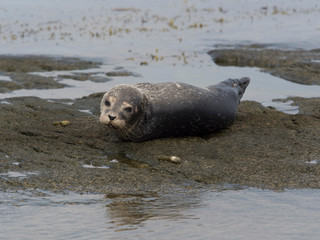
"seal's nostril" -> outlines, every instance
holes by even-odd
[[[117,116],[108,115],[108,116],[110,120],[111,121],[115,119],[116,117]]]

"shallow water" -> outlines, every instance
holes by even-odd
[[[132,84],[140,82],[150,82],[154,83],[166,81],[174,81],[183,82],[203,87],[215,84],[223,80],[230,78],[236,78],[240,76],[250,76],[251,82],[242,100],[252,100],[260,102],[265,106],[272,106],[281,111],[292,114],[300,112],[297,106],[292,106],[290,101],[285,103],[273,101],[273,99],[277,99],[286,98],[291,96],[312,97],[320,97],[320,86],[312,85],[303,85],[283,80],[279,78],[263,72],[256,68],[252,68],[244,67],[240,68],[236,67],[219,67],[217,66],[203,67],[190,66],[192,67],[178,66],[166,66],[160,65],[158,66],[149,66],[145,68],[135,68],[131,67],[126,69],[134,71],[141,76],[136,77],[132,76],[124,77],[117,76],[111,81],[98,83],[90,81],[79,81],[68,79],[58,81],[71,87],[67,87],[69,88],[42,90],[33,89],[29,90],[25,89],[15,91],[11,93],[0,94],[0,99],[12,97],[25,96],[36,96],[47,99],[76,98],[80,98],[96,92],[106,91],[114,86],[118,84]],[[52,76],[58,79],[58,75],[71,75],[78,72],[88,72],[84,70],[80,71],[65,72],[33,73],[45,76]],[[104,65],[94,71],[102,71],[106,72],[114,70],[111,65]],[[92,68],[89,72],[93,72]]]
[[[76,98],[107,90],[120,83],[179,81],[204,87],[230,77],[250,76],[252,80],[243,100],[255,100],[288,113],[298,113],[298,108],[287,103],[275,102],[271,100],[290,96],[319,97],[320,87],[295,84],[262,72],[255,68],[219,67],[214,64],[207,52],[221,45],[250,44],[264,44],[274,48],[295,48],[312,49],[320,47],[320,6],[318,1],[296,0],[287,1],[265,0],[260,1],[244,0],[205,0],[127,1],[79,0],[76,4],[70,0],[43,1],[39,0],[18,0],[10,1],[0,0],[0,54],[35,54],[70,57],[79,57],[103,61],[102,67],[79,72],[108,72],[119,67],[137,73],[141,77],[113,77],[111,81],[103,83],[65,79],[58,80],[71,86],[70,88],[46,90],[20,90],[0,95],[0,99],[18,96],[36,96],[49,99],[60,98]],[[240,190],[230,189],[219,191],[212,189],[176,190],[171,193],[153,193],[143,196],[102,195],[54,194],[45,192],[35,195],[28,192],[0,193],[0,239],[179,239],[232,239],[317,239],[320,233],[318,200],[320,196],[319,190],[290,190],[280,193],[252,188]],[[47,76],[70,75],[77,71],[63,72],[34,73]],[[4,177],[28,177],[28,173],[19,174],[12,172]],[[0,76],[0,81],[11,81],[8,77]]]
[[[190,191],[176,189],[173,193],[141,195],[82,195],[71,193],[64,195],[59,195],[42,192],[42,196],[35,196],[27,192],[13,193],[0,193],[0,238],[5,239],[103,239],[181,239],[243,239],[317,239],[320,233],[318,225],[320,220],[318,200],[320,196],[320,190],[288,190],[284,192],[277,192],[250,188],[241,190],[224,190],[202,189]]]

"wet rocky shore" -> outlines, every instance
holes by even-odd
[[[293,115],[286,114],[252,101],[241,101],[237,121],[229,129],[204,137],[195,137],[160,139],[138,143],[120,141],[108,134],[108,130],[98,123],[99,103],[103,93],[97,93],[80,99],[48,100],[32,97],[19,97],[0,100],[0,189],[4,191],[9,190],[47,190],[57,192],[69,191],[103,193],[126,193],[153,192],[174,187],[183,187],[190,188],[209,185],[230,184],[276,190],[282,190],[286,188],[320,188],[320,98],[305,99],[299,97],[280,100],[285,101],[292,100],[295,105],[299,106],[299,114]],[[288,80],[305,84],[320,84],[319,72],[318,51],[285,51],[244,47],[237,49],[215,50],[209,53],[217,65],[250,66],[257,67]],[[75,59],[61,59],[46,57],[16,57],[0,56],[0,75],[10,77],[13,81],[0,81],[0,92],[7,92],[24,88],[52,88],[65,87],[49,77],[41,77],[28,73],[36,71],[69,70],[98,67],[99,63]],[[111,76],[106,73],[106,81]]]
[[[237,48],[227,49],[222,49],[210,51],[209,53],[212,57],[215,63],[221,66],[257,67],[262,69],[264,71],[292,82],[309,85],[320,84],[320,49],[315,49],[310,51],[300,50],[285,50],[281,51],[276,49],[268,49],[269,46],[257,45],[250,45]]]

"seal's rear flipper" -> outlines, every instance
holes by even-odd
[[[246,89],[250,82],[250,78],[248,77],[242,77],[244,78],[236,79],[235,78],[236,83],[240,89],[239,90],[239,98],[240,96],[239,100],[241,99]]]
[[[245,77],[238,79],[238,83],[241,88],[245,91],[245,90],[249,84],[250,82],[250,78],[248,77]]]
[[[214,90],[219,89],[227,89],[224,87],[228,86],[233,88],[237,88],[239,97],[239,102],[242,97],[246,89],[250,82],[250,78],[248,77],[242,77],[244,78],[232,79],[230,78],[215,85],[208,86],[207,89],[214,91]]]

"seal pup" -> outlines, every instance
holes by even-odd
[[[179,82],[169,82],[156,84],[146,83],[140,83],[132,85],[117,85],[104,94],[100,106],[100,123],[109,126],[118,137],[123,140],[142,141],[156,138],[198,135],[206,135],[225,128],[231,125],[234,121],[236,117],[239,103],[250,81],[248,77],[237,79],[228,79],[217,84],[202,88]]]

